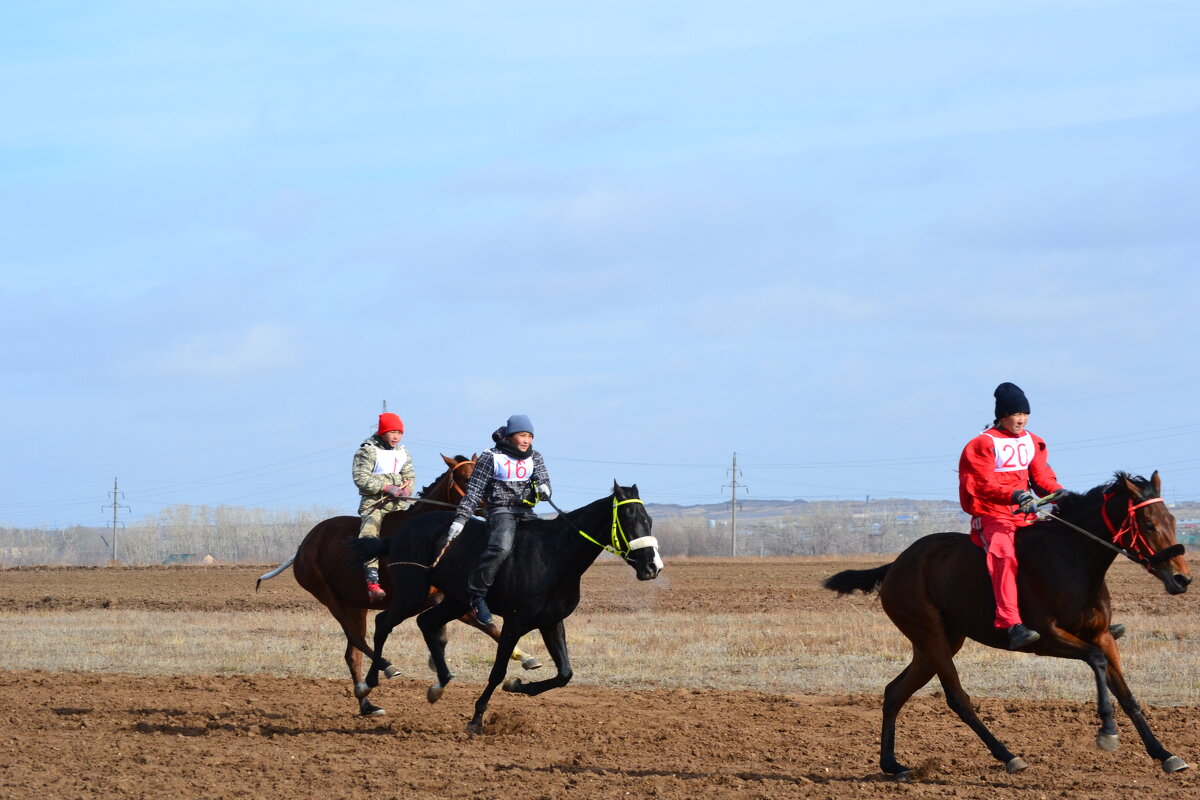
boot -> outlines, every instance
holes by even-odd
[[[1010,650],[1016,650],[1024,648],[1034,643],[1040,639],[1040,635],[1035,631],[1029,629],[1020,622],[1008,628],[1009,642],[1008,646]]]
[[[493,621],[493,616],[488,607],[483,596],[473,596],[470,601],[471,610],[475,613],[476,618],[479,623],[483,625],[490,625]]]
[[[1119,639],[1126,633],[1126,627],[1124,623],[1114,623],[1109,626],[1108,631],[1114,640]]]
[[[379,574],[377,568],[369,567],[365,569],[365,574],[367,593],[369,601],[373,603],[386,599],[386,594],[379,584]]]

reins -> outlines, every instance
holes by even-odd
[[[550,499],[546,500],[558,513],[563,519],[576,529],[577,533],[587,540],[623,559],[628,559],[633,548],[621,525],[618,512],[619,506],[631,503],[645,504],[640,498],[632,498],[619,501],[614,493],[612,506],[613,514],[611,534],[611,545],[604,544],[596,540],[586,532],[568,515]]]
[[[1126,516],[1120,528],[1115,527],[1108,516],[1107,503],[1116,494],[1104,494],[1101,506],[1102,518],[1112,537],[1111,541],[1106,540],[1077,525],[1047,511],[1038,510],[1039,517],[1052,519],[1080,533],[1149,570],[1151,566],[1170,559],[1184,552],[1184,545],[1176,544],[1156,553],[1143,535],[1136,519],[1136,510],[1152,504],[1165,502],[1163,498],[1151,498],[1136,504],[1129,498]],[[1137,548],[1139,541],[1148,555],[1141,555]],[[1129,544],[1125,546],[1120,540],[1128,533]]]

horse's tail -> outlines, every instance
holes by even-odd
[[[375,537],[360,537],[347,541],[347,545],[353,553],[353,557],[362,564],[371,560],[380,558],[388,554],[392,545],[391,539],[383,539]]]
[[[835,591],[840,595],[845,595],[857,590],[867,594],[878,590],[891,566],[890,563],[868,570],[846,570],[835,574],[826,579],[823,583],[824,588]]]
[[[280,565],[274,569],[260,576],[256,582],[256,593],[262,582],[277,576],[288,568],[292,566],[295,560],[295,554],[294,554]]]

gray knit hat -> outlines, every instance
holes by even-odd
[[[527,415],[521,414],[516,414],[509,417],[504,429],[504,435],[506,437],[519,432],[527,432],[533,435],[534,431],[532,423]]]

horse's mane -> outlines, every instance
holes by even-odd
[[[1061,515],[1068,516],[1097,507],[1103,500],[1104,496],[1120,491],[1124,491],[1125,480],[1135,484],[1145,497],[1147,488],[1153,493],[1153,486],[1151,482],[1142,476],[1133,474],[1123,471],[1117,471],[1109,482],[1093,488],[1082,494],[1068,491],[1055,502]]]
[[[419,496],[423,496],[440,480],[449,472],[449,467],[447,470],[439,475],[434,481],[422,488],[419,493]],[[452,457],[456,464],[464,462],[468,460],[464,455],[459,454]]]

